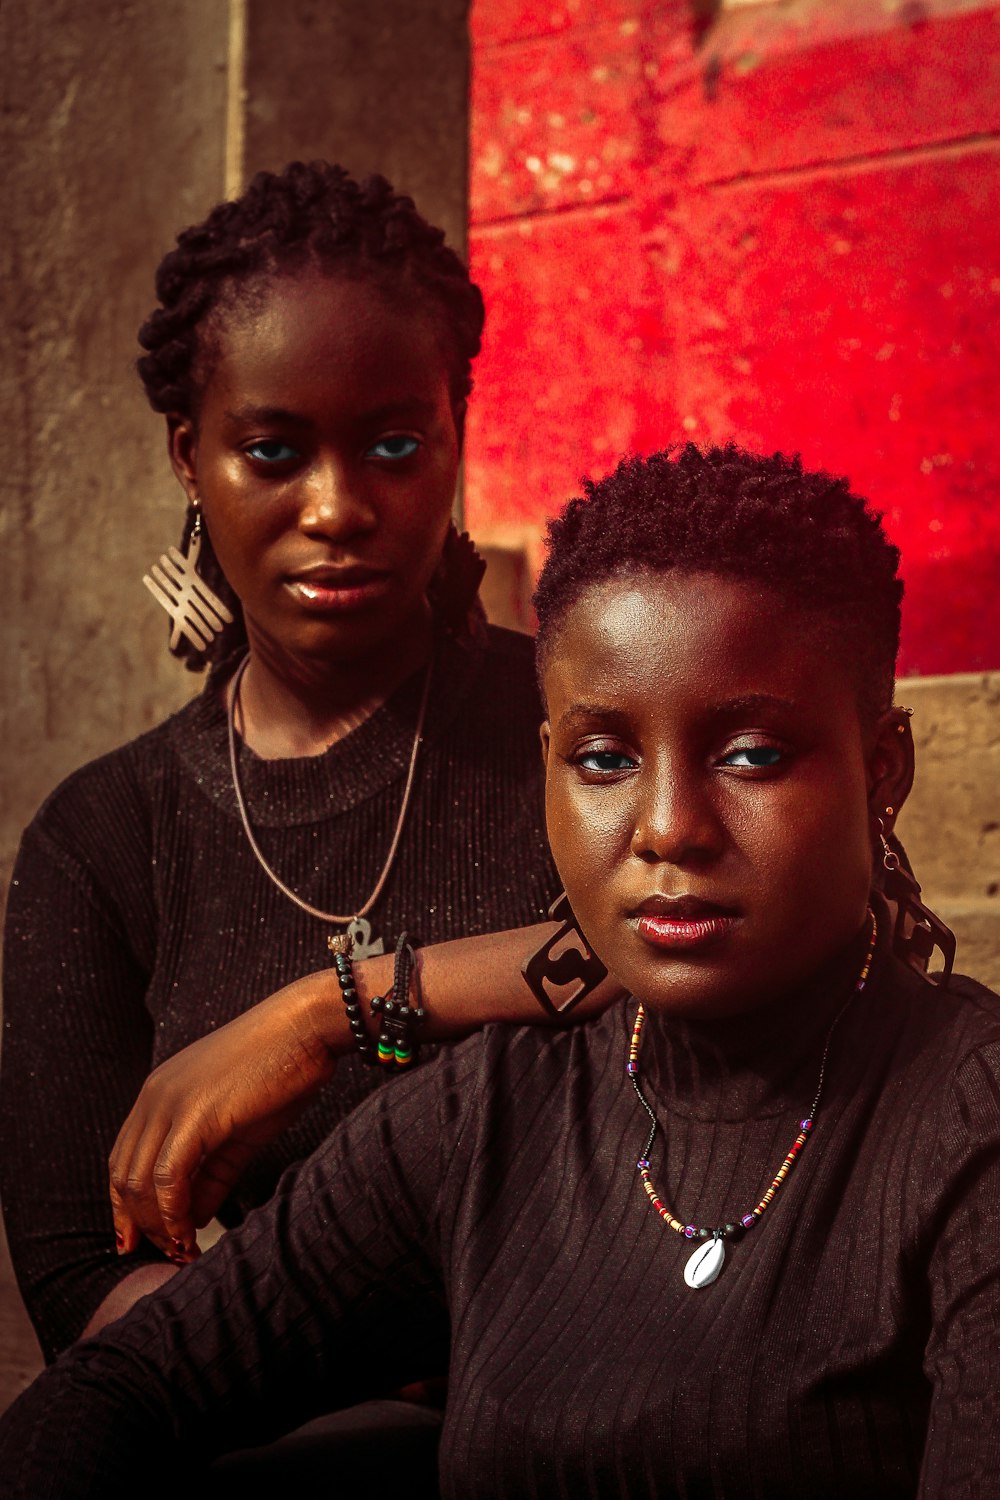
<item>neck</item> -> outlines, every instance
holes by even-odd
[[[641,1076],[663,1104],[693,1118],[740,1118],[777,1114],[792,1106],[803,1108],[808,1104],[832,1022],[846,1004],[864,1006],[867,994],[854,991],[870,940],[869,919],[854,940],[803,985],[763,1007],[736,1017],[695,1022],[647,1010],[641,1053]]]
[[[391,641],[391,647],[359,660],[336,661],[321,657],[303,658],[284,651],[276,642],[251,634],[249,661],[240,683],[238,727],[245,744],[264,760],[319,755],[370,717],[404,681],[429,660],[432,642],[432,623],[428,610]],[[233,686],[232,679],[224,687],[228,705]]]

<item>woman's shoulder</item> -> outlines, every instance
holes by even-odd
[[[900,1098],[922,1120],[924,1127],[937,1132],[955,1110],[966,1113],[970,1087],[975,1095],[984,1090],[996,1103],[988,1107],[988,1114],[996,1114],[996,1136],[1000,1141],[1000,996],[987,986],[965,974],[953,974],[946,988],[897,964],[892,987],[901,1023],[897,1032],[892,1067]]]
[[[103,835],[113,830],[116,837],[137,837],[149,821],[149,808],[157,786],[172,778],[178,739],[195,738],[204,731],[205,708],[200,694],[176,712],[129,741],[89,761],[66,776],[46,797],[25,829],[21,847],[45,843],[67,849],[92,849],[103,842]]]

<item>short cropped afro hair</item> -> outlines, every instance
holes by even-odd
[[[689,444],[647,457],[625,459],[606,479],[584,482],[584,496],[572,500],[548,528],[548,555],[533,598],[539,623],[538,646],[539,672],[561,619],[586,589],[611,579],[647,572],[702,572],[763,585],[830,624],[830,637],[854,676],[862,721],[869,725],[892,705],[903,585],[897,574],[900,554],[884,533],[881,514],[851,492],[846,479],[804,469],[798,456],[750,454],[733,444],[703,450]]]

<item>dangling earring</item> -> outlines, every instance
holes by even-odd
[[[563,1018],[607,977],[607,969],[593,952],[578,926],[567,895],[564,891],[548,910],[549,919],[561,923],[560,928],[530,956],[522,967],[522,974],[544,1010],[554,1017]],[[568,985],[575,985],[569,993],[565,993]]]
[[[206,652],[215,636],[234,620],[231,612],[199,575],[197,569],[202,543],[201,511],[196,502],[192,502],[194,517],[185,554],[175,547],[171,547],[152,566],[149,574],[143,575],[143,582],[154,598],[166,611],[173,622],[169,643],[170,650],[175,652],[183,636],[197,652]]]
[[[893,932],[893,950],[899,958],[930,983],[946,988],[952,972],[957,943],[952,932],[919,898],[921,889],[915,878],[902,867],[899,857],[886,838],[883,820],[877,817],[878,834],[883,850],[883,890],[887,900],[896,904],[896,916]],[[929,961],[936,947],[943,956],[943,971],[933,975],[928,972]],[[893,809],[887,806],[885,815],[893,817]]]
[[[477,603],[479,587],[487,565],[466,532],[459,533],[454,523],[450,521],[439,563],[428,585],[427,596],[436,617],[454,634],[459,635],[468,631],[470,612]]]

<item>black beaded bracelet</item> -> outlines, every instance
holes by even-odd
[[[418,1003],[411,1007],[409,1001],[411,977],[416,976],[415,954],[405,932],[400,935],[395,952],[393,988],[382,997],[375,996],[371,1003],[372,1015],[380,1017],[381,1025],[377,1047],[377,1063],[384,1067],[408,1068],[416,1061],[419,1048],[417,1033],[426,1016],[425,1011],[419,1001],[419,981],[417,977]]]
[[[334,953],[334,965],[351,1030],[357,1050],[363,1061],[371,1066],[377,1066],[380,1060],[365,1025],[354,981],[352,960],[348,955],[343,953]]]

